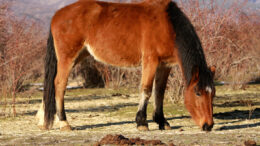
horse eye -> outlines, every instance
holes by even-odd
[[[197,96],[201,96],[201,94],[196,86],[194,89],[194,91],[196,95]]]
[[[200,92],[196,92],[196,96],[201,96],[201,93]]]

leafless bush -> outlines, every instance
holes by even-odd
[[[171,100],[173,103],[177,103],[183,100],[180,99],[183,99],[184,83],[184,79],[181,71],[179,67],[180,66],[176,66],[174,67],[173,67],[169,76],[167,84],[166,93],[165,93],[167,98]]]
[[[101,63],[98,62],[93,59],[93,57],[88,57],[80,63],[80,65],[75,68],[73,72],[73,76],[75,79],[75,76],[79,75],[85,80],[84,83],[84,87],[90,88],[93,87],[102,87],[104,86],[108,88],[130,87],[135,87],[139,85],[139,81],[141,76],[141,70],[136,68],[121,68],[115,67]]]
[[[98,65],[97,62],[95,62],[92,56],[89,56],[81,62],[80,63],[80,64],[75,67],[72,72],[72,78],[74,78],[75,79],[78,75],[82,77],[84,81],[83,84],[84,88],[90,88],[103,87],[105,86],[105,82],[104,77],[102,74],[102,71],[99,71],[97,68]]]
[[[201,39],[207,59],[208,65],[216,65],[217,67],[216,79],[219,80],[229,81],[233,85],[240,85],[244,84],[249,81],[256,78],[260,76],[260,55],[259,51],[260,45],[260,39],[259,41],[260,33],[259,29],[260,27],[260,18],[259,13],[255,11],[251,11],[245,8],[247,1],[245,0],[241,0],[229,2],[225,1],[222,3],[217,3],[217,0],[206,1],[198,2],[200,1],[185,0],[181,0],[180,4],[183,9],[188,16],[191,20],[195,27]]]
[[[249,81],[260,77],[260,36],[260,15],[255,11],[246,11],[245,6],[248,1],[234,1],[229,3],[229,8],[227,8],[227,1],[221,4],[216,1],[218,0],[204,1],[184,0],[180,0],[179,5],[192,22],[201,40],[202,44],[208,64],[217,66],[217,70],[215,80],[227,81],[231,83],[232,87],[240,87]],[[182,101],[183,95],[183,79],[178,67],[175,67],[171,73],[168,83],[168,90],[167,94],[170,99],[175,102]]]
[[[35,22],[30,22],[25,18],[18,18],[9,11],[8,12],[8,7],[12,4],[7,2],[1,8],[1,12],[0,16],[1,24],[0,31],[2,39],[0,40],[1,50],[0,54],[1,58],[0,67],[0,81],[1,101],[4,98],[11,97],[12,99],[13,115],[16,116],[15,105],[15,98],[17,92],[22,90],[22,86],[25,81],[33,78],[37,78],[41,72],[42,61],[43,51],[45,44],[45,39],[46,39],[41,31],[40,25]]]
[[[134,69],[128,68],[130,69],[125,68],[121,68],[105,65],[107,66],[100,67],[102,66],[99,66],[98,70],[102,71],[104,80],[106,84],[106,87],[112,88],[127,87],[138,87],[140,82],[141,74],[141,70],[139,69]]]

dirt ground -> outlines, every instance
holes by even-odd
[[[0,116],[0,145],[60,145],[64,144],[69,145],[93,145],[100,141],[104,137],[108,135],[121,135],[127,138],[132,139],[139,138],[145,140],[157,140],[167,145],[173,144],[176,145],[244,145],[245,141],[251,140],[256,142],[260,146],[260,85],[251,85],[246,90],[229,90],[224,86],[217,86],[217,95],[214,100],[214,117],[215,125],[212,132],[203,132],[193,122],[183,104],[172,104],[171,101],[166,99],[164,108],[166,117],[173,129],[164,131],[158,130],[158,126],[152,121],[153,99],[151,99],[148,108],[148,118],[150,131],[145,132],[141,132],[136,129],[136,125],[134,121],[139,99],[137,91],[124,89],[110,90],[112,89],[82,89],[70,90],[66,92],[65,102],[65,106],[68,120],[73,128],[72,132],[61,132],[56,124],[52,130],[46,131],[39,130],[35,119],[35,115],[40,105],[42,94],[40,91],[35,91],[31,96],[24,94],[18,96],[16,108],[17,112],[17,117],[6,117]],[[6,106],[5,112],[11,112],[11,108]],[[0,111],[3,113],[4,105],[0,104]]]

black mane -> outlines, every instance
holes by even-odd
[[[198,68],[199,72],[199,81],[198,85],[199,89],[205,89],[206,85],[212,87],[213,85],[213,77],[211,71],[208,69],[205,57],[200,40],[193,26],[187,17],[174,2],[170,2],[168,5],[167,12],[171,23],[173,27],[176,34],[176,43],[178,50],[178,55],[181,61],[181,64],[183,69],[183,73],[186,80],[186,84],[187,86],[191,83],[192,73],[195,68]]]

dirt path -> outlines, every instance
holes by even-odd
[[[142,139],[150,140],[155,139],[167,144],[172,143],[176,145],[244,145],[244,141],[248,140],[252,140],[260,144],[260,86],[251,86],[247,90],[239,91],[229,91],[222,87],[217,87],[217,96],[214,100],[214,115],[215,125],[212,132],[207,133],[200,130],[192,121],[182,104],[172,104],[168,101],[165,105],[165,114],[173,130],[162,131],[158,130],[158,126],[151,121],[152,113],[152,99],[148,109],[148,118],[150,131],[146,132],[138,132],[134,121],[139,99],[137,94],[133,94],[126,90],[86,89],[68,91],[65,98],[66,110],[68,119],[74,130],[71,132],[60,132],[56,126],[51,131],[42,131],[37,128],[36,124],[35,115],[41,101],[41,92],[35,93],[32,98],[24,97],[18,98],[18,102],[17,107],[18,117],[12,118],[6,118],[0,117],[0,145],[26,145],[45,144],[49,145],[58,144],[78,144],[89,145],[95,143],[108,134],[120,134],[128,138],[134,138],[139,137]]]

